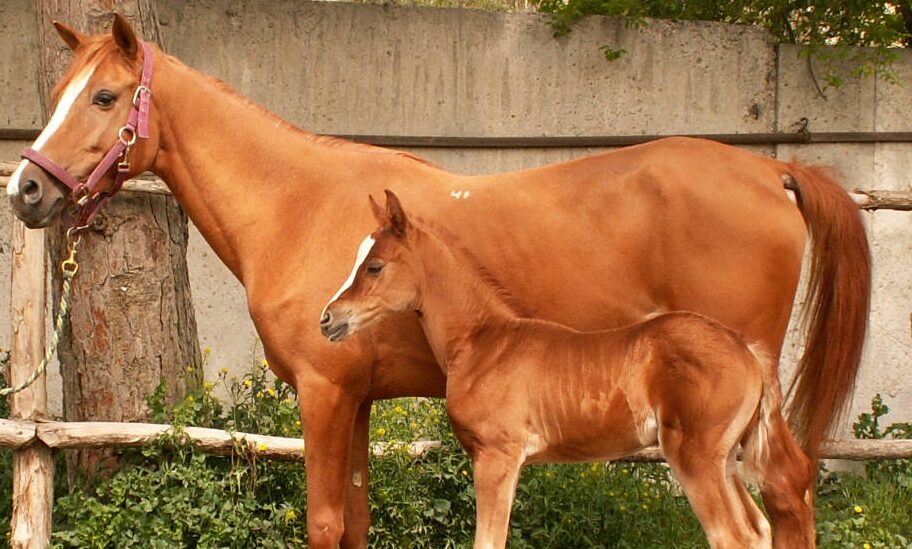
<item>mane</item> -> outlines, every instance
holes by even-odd
[[[254,110],[271,120],[277,128],[281,127],[292,131],[318,145],[331,148],[349,149],[368,153],[387,154],[403,157],[435,168],[439,167],[429,160],[409,152],[356,142],[333,136],[314,134],[300,128],[285,120],[266,108],[245,97],[224,81],[216,77],[195,71],[203,76],[209,83],[247,108]],[[172,55],[168,58],[176,60]]]
[[[420,217],[412,217],[412,222],[429,234],[438,238],[461,260],[478,275],[486,287],[490,289],[499,302],[509,309],[512,314],[521,318],[530,318],[534,315],[521,303],[513,295],[490,270],[486,268],[470,250],[462,245],[458,236],[448,229],[437,223]]]

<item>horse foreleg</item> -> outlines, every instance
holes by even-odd
[[[522,464],[521,449],[514,452],[508,452],[498,449],[480,450],[473,459],[474,471],[474,482],[476,490],[476,531],[474,549],[496,549],[506,547],[511,509]]]
[[[761,495],[772,525],[774,547],[781,549],[804,548],[814,548],[816,543],[812,502],[816,468],[810,461],[795,439],[782,416],[777,413],[773,419],[768,440],[768,457],[762,465],[760,484]]]
[[[353,438],[353,431],[359,403],[349,396],[343,388],[328,381],[299,387],[299,404],[304,432],[307,487],[307,520],[308,546],[314,549],[336,549],[339,545],[345,529],[345,501],[347,493],[346,484],[351,482],[349,453]]]
[[[363,549],[367,547],[367,537],[371,522],[369,503],[368,472],[369,464],[369,437],[371,402],[362,403],[356,417],[349,455],[349,464],[350,480],[346,483],[348,492],[345,500],[344,531],[341,543],[342,549]]]

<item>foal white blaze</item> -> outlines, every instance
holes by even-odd
[[[330,305],[338,299],[344,291],[348,289],[353,283],[359,268],[366,258],[373,246],[375,242],[372,236],[368,235],[359,246],[353,269],[346,280],[328,302],[321,313],[321,318],[325,315],[326,311]]]
[[[72,107],[85,88],[97,65],[93,64],[86,67],[75,77],[65,89],[50,120],[33,144],[31,148],[39,152],[42,148],[61,126],[66,119]],[[10,197],[19,193],[19,180],[22,172],[29,161],[23,159],[12,175],[7,186],[7,192]]]

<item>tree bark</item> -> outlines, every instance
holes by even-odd
[[[187,218],[171,196],[120,195],[108,203],[84,236],[79,252],[80,269],[74,280],[69,319],[58,349],[63,381],[64,416],[67,421],[140,421],[148,418],[147,398],[163,378],[167,383],[167,403],[182,399],[188,387],[201,381],[201,361],[186,262]],[[70,52],[51,25],[52,20],[64,21],[80,31],[91,34],[109,32],[115,10],[128,18],[139,36],[162,46],[153,0],[40,0],[38,5],[39,79],[43,104],[48,108],[50,91],[69,63]],[[80,450],[67,457],[70,480],[111,473],[119,466],[113,450]],[[63,228],[49,231],[51,265],[58,265],[67,251]],[[60,285],[58,269],[53,268],[55,309]]]

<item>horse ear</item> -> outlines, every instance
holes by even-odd
[[[112,28],[112,34],[115,42],[118,46],[127,56],[131,58],[136,56],[139,49],[139,42],[129,22],[119,13],[115,13]]]
[[[87,36],[81,33],[64,23],[56,21],[51,22],[62,39],[72,50],[76,50],[87,37]]]
[[[380,226],[386,225],[388,221],[385,210],[377,203],[373,196],[369,194],[369,199],[371,210],[375,218]]]
[[[411,225],[407,217],[397,196],[390,189],[385,190],[387,202],[386,213],[386,217],[394,233],[398,236],[405,236]]]

